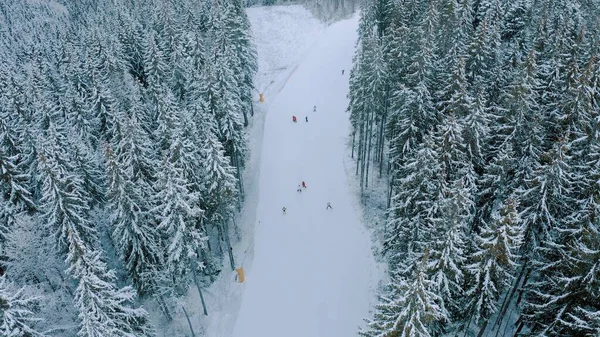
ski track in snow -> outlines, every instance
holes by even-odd
[[[245,267],[246,281],[241,284],[236,282],[227,257],[223,262],[223,273],[204,293],[209,315],[204,317],[197,291],[192,287],[182,304],[188,313],[196,334],[213,337],[319,337],[354,336],[375,301],[374,293],[381,274],[372,255],[370,234],[361,223],[358,202],[344,168],[344,160],[348,155],[347,145],[349,126],[347,108],[348,77],[357,36],[358,17],[326,27],[301,6],[282,6],[254,7],[247,9],[259,58],[259,68],[255,78],[257,92],[264,92],[265,102],[255,104],[255,116],[251,118],[248,138],[250,153],[243,176],[246,198],[242,212],[237,218],[238,238],[233,237],[236,267]],[[191,336],[187,321],[180,307],[173,323],[157,325],[160,336]],[[303,179],[309,187],[299,195],[295,190]],[[325,211],[327,201],[332,203],[334,211]],[[283,216],[280,209],[287,206],[287,215]],[[290,121],[295,113],[298,123]],[[317,113],[312,112],[313,105],[317,105]],[[309,123],[304,122],[304,116],[309,116]]]
[[[346,142],[349,132],[349,123],[347,114],[348,72],[341,76],[341,69],[350,70],[357,34],[358,16],[329,26],[270,105],[265,123],[259,178],[259,196],[256,216],[259,223],[255,236],[253,261],[251,268],[246,267],[246,278],[239,311],[233,330],[233,337],[331,337],[356,335],[357,328],[368,315],[377,281],[377,268],[371,249],[370,235],[360,221],[360,212],[344,168],[344,159],[347,154]],[[296,189],[303,179],[309,187],[299,194]],[[328,211],[324,208],[329,200],[334,209]],[[292,115],[298,116],[298,123],[292,123]],[[283,215],[281,209],[287,207],[287,214]],[[311,111],[314,104],[318,107],[316,112]],[[306,115],[310,119],[307,124],[304,120]]]

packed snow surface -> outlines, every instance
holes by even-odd
[[[285,337],[353,336],[374,302],[374,292],[378,278],[369,233],[360,222],[360,209],[345,172],[345,161],[351,166],[346,141],[350,132],[347,112],[348,75],[357,35],[358,18],[345,21],[326,27],[301,6],[268,6],[247,9],[258,54],[259,68],[255,79],[256,101],[260,92],[264,93],[265,103],[256,103],[249,131],[250,154],[244,174],[245,198],[243,209],[237,221],[239,239],[233,246],[236,267],[244,267],[247,281],[238,284],[226,258],[220,278],[204,292],[209,316],[204,316],[197,291],[192,288],[182,305],[187,311],[196,334],[213,337]],[[175,323],[158,325],[160,336],[191,335],[186,317],[178,310]],[[295,191],[304,179],[308,187],[300,193]],[[331,202],[333,210],[325,210],[327,202]],[[292,115],[297,115],[298,123],[292,123]],[[285,206],[287,210],[285,217],[281,209]]]
[[[233,337],[331,337],[356,335],[357,328],[368,314],[376,284],[376,264],[372,253],[370,235],[361,222],[356,196],[351,192],[349,178],[345,173],[349,124],[347,113],[348,76],[357,35],[358,16],[339,22],[327,28],[319,38],[306,57],[292,74],[269,107],[266,117],[261,159],[254,250],[251,267],[246,267],[246,278],[239,313],[233,329]],[[302,181],[306,182],[308,188],[296,191]],[[298,116],[298,123],[292,123],[292,115]],[[332,204],[333,210],[325,210],[328,202]]]

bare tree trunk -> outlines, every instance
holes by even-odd
[[[366,161],[365,163],[366,156],[368,136],[368,119],[363,125],[362,130],[363,128],[363,133],[361,136],[363,144],[362,149],[360,156],[361,158],[361,174],[360,179],[361,185],[360,183],[361,189],[361,196],[364,192],[364,188],[365,176]]]
[[[518,321],[519,324],[513,335],[513,337],[515,337],[519,336],[520,333],[524,326],[525,322],[519,318]]]
[[[514,282],[513,286],[509,293],[505,298],[502,305],[499,313],[494,324],[494,328],[499,327],[514,295],[519,287],[520,281],[523,276],[527,266],[527,260],[525,260],[520,271],[518,276]]]
[[[193,274],[194,282],[196,286],[200,296],[201,302],[203,308],[203,312],[205,316],[208,316],[207,311],[206,304],[203,296],[202,289],[199,283],[197,278],[197,274],[195,268],[192,268],[193,272]]]
[[[247,113],[246,109],[242,109],[243,113],[244,123],[244,127],[248,127],[249,124],[248,119]],[[250,100],[250,105],[252,105],[252,103]]]
[[[354,130],[352,134],[352,145],[351,154],[351,158],[354,158],[355,144],[355,139],[356,131]]]
[[[231,244],[229,238],[229,232],[227,222],[225,222],[224,235],[228,250],[230,264],[232,271],[235,270],[235,266],[233,254]]]
[[[489,319],[485,321],[482,326],[477,336],[478,337],[482,337],[487,327],[489,320]]]
[[[369,170],[371,158],[372,146],[372,140],[373,116],[373,112],[371,112],[370,117],[369,126],[367,131],[368,141],[368,148],[365,161],[366,163],[365,184],[365,188],[368,188]]]
[[[387,119],[387,111],[383,116],[380,128],[380,134],[381,142],[379,145],[379,175],[381,178],[382,174],[384,157],[384,155],[383,157],[385,145],[384,132],[384,126]],[[387,103],[386,105],[386,111],[387,109]]]
[[[359,132],[359,141],[357,153],[356,164],[356,170],[355,175],[357,175],[358,177],[361,159],[362,145],[362,136],[361,129],[362,131],[362,126],[361,124],[358,130]]]
[[[191,322],[189,318],[189,316],[186,310],[185,311],[185,307],[182,306],[182,308],[186,317],[189,327],[191,331],[192,337],[194,337],[196,336],[193,329]]]
[[[159,294],[157,297],[159,304],[159,306],[162,312],[165,316],[168,322],[171,322],[173,319],[167,306],[163,296]]]

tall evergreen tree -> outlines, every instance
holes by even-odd
[[[7,281],[6,276],[0,276],[0,309],[3,313],[0,316],[0,332],[2,336],[11,337],[18,337],[27,336],[38,337],[49,336],[46,334],[38,331],[35,327],[36,322],[41,319],[34,317],[36,302],[40,301],[38,297],[28,295],[23,288],[17,289]]]
[[[467,305],[468,311],[468,319],[478,323],[486,324],[491,315],[498,311],[497,301],[503,292],[511,283],[514,278],[513,272],[518,263],[519,257],[518,252],[523,240],[523,231],[522,223],[519,218],[516,201],[511,198],[502,203],[493,212],[489,223],[484,223],[479,233],[474,235],[475,248],[470,255],[470,263],[467,267],[469,275],[469,288],[465,294],[470,298]]]
[[[381,302],[378,306],[373,319],[369,321],[367,330],[360,332],[360,336],[369,337],[397,336],[402,337],[430,337],[439,334],[439,324],[448,320],[448,314],[440,304],[441,298],[430,290],[433,286],[433,281],[429,279],[426,270],[427,252],[423,257],[415,262],[414,272],[407,278],[400,276],[389,285],[389,294],[382,297]]]

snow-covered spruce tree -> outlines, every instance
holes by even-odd
[[[401,164],[403,155],[415,149],[422,140],[424,134],[431,131],[441,118],[434,104],[432,94],[432,86],[434,67],[434,61],[436,48],[435,43],[435,31],[437,27],[438,13],[435,5],[432,1],[420,25],[414,29],[410,37],[418,49],[411,59],[408,68],[405,82],[392,93],[391,107],[394,115],[390,120],[395,122],[390,139],[391,144],[392,166],[397,167]]]
[[[548,240],[538,249],[539,257],[535,262],[540,265],[540,275],[536,282],[531,283],[526,297],[527,303],[522,321],[536,334],[552,336],[571,335],[594,336],[599,332],[598,317],[600,296],[598,292],[600,239],[598,217],[600,198],[598,182],[600,152],[597,115],[597,101],[598,93],[596,81],[599,67],[593,61],[588,63],[574,81],[568,81],[568,88],[563,102],[562,127],[571,132],[568,142],[559,143],[574,153],[565,172],[560,171],[562,177],[572,178],[570,198],[561,209],[561,214],[574,211],[566,216],[559,216]]]
[[[225,31],[228,35],[229,43],[234,47],[237,60],[235,64],[239,67],[234,70],[237,75],[239,86],[239,93],[241,101],[241,110],[244,120],[244,126],[248,126],[248,113],[253,114],[252,98],[253,82],[253,78],[258,68],[257,53],[252,43],[252,39],[250,35],[250,24],[242,0],[235,0],[227,3],[225,14]]]
[[[162,117],[163,112],[165,108],[161,98],[165,96],[165,91],[166,81],[168,77],[167,72],[167,66],[164,55],[157,44],[155,34],[149,34],[144,41],[144,71],[146,83],[142,82],[140,83],[144,86],[147,97],[146,98],[152,108],[151,130],[156,130],[159,121]]]
[[[436,224],[439,220],[440,212],[438,200],[445,188],[445,180],[441,173],[438,150],[430,136],[425,136],[417,151],[408,156],[397,172],[398,177],[395,183],[398,192],[393,196],[391,205],[389,209],[389,217],[385,226],[384,251],[392,266],[410,266],[414,260],[420,256],[431,240]]]
[[[4,149],[0,146],[0,178],[3,182],[0,186],[0,197],[14,204],[19,204],[20,208],[27,206],[30,207],[35,207],[29,191],[28,183],[30,176],[17,164],[20,162],[19,155],[8,156]]]
[[[499,204],[492,214],[489,223],[482,223],[478,233],[474,234],[474,251],[468,256],[471,263],[466,266],[468,273],[468,288],[465,293],[469,300],[467,306],[466,321],[468,326],[472,323],[482,325],[484,330],[491,315],[498,311],[497,302],[504,290],[511,285],[514,275],[514,271],[518,264],[519,257],[518,252],[523,240],[523,225],[519,218],[517,201],[513,198]]]
[[[218,94],[220,99],[216,106],[214,111],[219,128],[221,140],[225,148],[226,152],[232,159],[232,163],[236,168],[240,168],[244,158],[246,150],[243,129],[243,123],[240,113],[242,110],[242,103],[240,94],[234,69],[238,66],[233,47],[225,44],[224,38],[219,37],[222,33],[217,33],[216,39],[213,51],[213,56],[215,60],[214,73],[214,77]],[[230,65],[234,63],[234,68]]]
[[[206,219],[209,223],[220,224],[228,220],[233,213],[235,205],[235,198],[237,191],[237,180],[235,176],[235,169],[230,165],[230,161],[225,154],[222,144],[218,141],[217,134],[217,127],[213,116],[209,114],[204,114],[200,117],[202,120],[201,132],[203,135],[203,143],[200,149],[204,172],[201,175],[204,181],[203,195],[204,193],[203,204],[206,211],[205,215]]]
[[[10,232],[16,216],[20,211],[27,209],[34,209],[35,205],[28,187],[30,177],[27,173],[22,171],[22,168],[17,165],[19,156],[15,155],[11,157],[7,156],[5,150],[0,145],[0,181],[2,182],[0,185],[0,253],[4,253],[4,245],[7,239],[6,235]]]
[[[177,293],[187,287],[189,279],[186,278],[190,273],[202,268],[202,264],[198,256],[199,251],[205,247],[206,235],[201,230],[201,224],[203,212],[198,206],[199,193],[190,191],[190,183],[185,176],[181,157],[177,156],[176,149],[169,149],[162,162],[156,185],[157,192],[152,199],[153,206],[152,213],[157,222],[157,230],[163,234],[165,259],[162,274],[166,275],[163,281]],[[173,137],[180,137],[180,128]]]
[[[403,166],[407,156],[412,152],[416,150],[426,134],[432,132],[440,119],[439,113],[434,104],[431,90],[433,80],[435,43],[433,30],[435,30],[438,15],[433,3],[429,8],[424,18],[414,30],[411,36],[412,45],[418,51],[410,58],[405,79],[398,88],[393,88],[389,104],[391,110],[387,127],[387,138],[389,139],[391,174],[390,196],[397,192],[398,170]]]
[[[156,160],[158,148],[158,144],[153,144],[151,136],[151,110],[145,106],[137,83],[132,80],[129,83],[127,94],[129,98],[125,106],[127,116],[123,116],[121,121],[123,133],[121,138],[115,148],[115,154],[127,173],[135,184],[140,185],[141,191],[149,191],[149,188],[155,179],[155,173],[157,166]]]
[[[118,126],[117,119],[117,110],[118,108],[117,103],[110,90],[110,83],[107,75],[96,71],[92,71],[91,78],[90,98],[88,98],[90,109],[90,114],[97,120],[97,130],[93,130],[96,136],[100,141],[100,145],[104,142],[109,142],[115,134],[121,132],[115,128]]]
[[[533,173],[539,166],[539,158],[543,151],[546,138],[545,132],[542,122],[541,110],[538,100],[535,57],[531,51],[520,69],[514,83],[508,87],[503,95],[504,106],[506,110],[494,124],[492,132],[499,139],[495,143],[498,147],[502,147],[504,142],[510,142],[516,158],[513,181],[509,183],[513,189],[524,188],[527,182],[533,178]],[[526,208],[530,206],[529,200],[521,199],[522,206]]]
[[[472,205],[470,191],[464,185],[463,180],[459,179],[452,182],[444,193],[443,199],[439,201],[441,205],[435,233],[428,243],[431,247],[431,258],[429,262],[429,268],[436,293],[442,298],[444,307],[450,313],[452,318],[462,318],[462,304],[464,291],[463,287],[465,270],[467,242],[466,233],[470,218],[469,206]]]
[[[571,226],[569,216],[573,213],[575,205],[572,187],[576,177],[573,173],[573,168],[570,164],[569,148],[564,140],[554,145],[552,150],[544,156],[544,162],[536,174],[532,189],[527,192],[530,198],[538,201],[528,212],[524,212],[530,242],[537,243],[533,251],[534,259],[531,264],[535,272],[526,288],[524,315],[525,320],[529,322],[531,328],[536,334],[556,336],[562,335],[570,329],[568,321],[569,312],[574,300],[581,295],[580,289],[572,274],[572,269],[576,268],[575,262],[579,259],[570,257],[577,251],[570,246],[574,232],[578,230],[579,224]]]
[[[437,138],[441,163],[441,172],[446,182],[443,189],[438,197],[439,214],[434,233],[430,240],[430,271],[438,294],[442,297],[444,306],[450,313],[453,319],[461,316],[462,298],[466,258],[467,240],[466,236],[474,219],[475,174],[466,152],[466,147],[462,138],[462,126],[455,120],[453,112],[448,112],[444,119],[444,124],[440,127],[439,134]]]
[[[226,34],[217,28],[216,32],[210,33],[214,40],[207,52],[211,60],[205,63],[203,71],[203,86],[197,90],[200,94],[202,110],[215,116],[219,132],[219,139],[223,145],[226,154],[231,160],[232,166],[236,168],[236,176],[238,180],[238,190],[243,194],[241,175],[241,171],[246,152],[246,144],[242,118],[240,113],[242,109],[242,102],[234,70],[237,61],[234,48],[227,43]],[[214,26],[222,27],[217,14],[217,18]]]
[[[35,317],[36,306],[39,298],[35,296],[31,296],[25,293],[25,289],[16,289],[6,278],[6,276],[0,276],[0,335],[7,337],[22,337],[26,336],[37,337],[49,336],[37,330],[35,326],[40,319]]]
[[[430,290],[434,285],[433,281],[429,279],[427,272],[427,249],[424,255],[414,262],[413,272],[409,276],[394,275],[393,279],[385,293],[381,297],[373,318],[368,321],[368,325],[365,331],[360,331],[359,335],[366,337],[428,337],[437,336],[440,331],[439,326],[448,320],[448,314],[441,304],[441,298]]]
[[[129,275],[139,294],[143,294],[152,291],[152,271],[158,267],[162,254],[160,238],[148,213],[149,207],[147,199],[147,192],[142,191],[142,187],[150,188],[150,184],[136,184],[131,172],[133,171],[131,167],[125,167],[114,154],[112,149],[107,146],[106,151],[106,160],[108,184],[108,207],[111,211],[110,218],[113,230],[112,237],[115,242],[121,258]]]
[[[383,47],[377,34],[374,32],[365,36],[361,40],[360,52],[356,54],[358,66],[351,73],[353,86],[356,90],[354,95],[352,95],[350,104],[348,108],[351,114],[351,119],[353,127],[353,138],[355,143],[358,137],[357,168],[356,173],[360,172],[361,189],[368,186],[369,172],[371,161],[378,161],[382,164],[384,144],[384,128],[387,112],[386,97],[389,90],[387,68],[383,53]],[[377,140],[373,147],[373,138]]]
[[[95,249],[96,234],[93,225],[87,220],[89,208],[88,203],[90,198],[85,192],[82,179],[73,173],[74,169],[56,158],[65,156],[64,151],[59,148],[53,139],[48,139],[41,144],[40,163],[40,178],[42,179],[41,218],[49,229],[53,232],[61,250],[66,251],[67,273],[76,281],[77,285],[74,296],[74,302],[79,314],[79,336],[128,336],[132,335],[149,336],[154,334],[148,323],[147,313],[142,309],[132,309],[129,304],[135,299],[135,293],[129,286],[118,290],[115,286],[116,277],[113,272],[108,270],[105,263],[100,258],[101,253]],[[51,128],[46,137],[55,137],[55,133]]]

